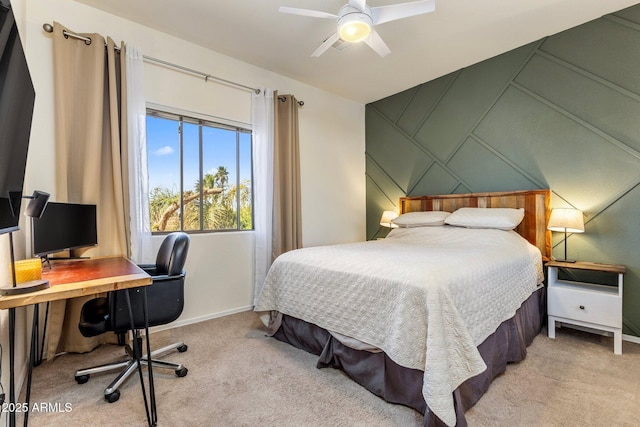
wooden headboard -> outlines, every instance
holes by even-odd
[[[539,248],[545,261],[550,259],[551,253],[551,232],[546,228],[550,213],[550,199],[551,193],[549,189],[532,190],[462,194],[455,194],[409,197],[400,197],[400,214],[418,211],[445,211],[452,212],[461,207],[471,207],[494,208],[502,207],[513,208],[525,208],[524,219],[515,230],[531,243]]]

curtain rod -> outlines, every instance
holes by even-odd
[[[143,55],[144,60],[184,71],[204,77],[205,83],[210,79],[214,80],[218,82],[238,87],[247,90],[252,91],[258,95],[261,91],[260,89],[252,87],[228,80],[186,67],[166,61],[145,55]]]
[[[278,96],[278,100],[280,100],[282,102],[286,102],[286,97],[284,96]],[[304,106],[304,101],[300,100],[296,102],[300,107]]]
[[[238,87],[239,88],[251,91],[258,94],[262,91],[259,89],[255,88],[235,82],[214,76],[210,74],[199,71],[166,61],[145,55],[142,56],[144,60],[177,69],[204,77],[205,82],[211,79],[218,82]],[[86,37],[63,30],[63,34],[66,38],[70,37],[84,41],[88,46],[92,42],[91,38]],[[53,26],[48,23],[43,24],[43,28],[46,32],[51,33],[53,32]]]

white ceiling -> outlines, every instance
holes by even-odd
[[[336,14],[345,0],[75,0],[88,5],[203,46],[241,60],[362,103],[375,101],[517,47],[635,4],[636,0],[437,0],[435,12],[379,25],[375,28],[391,49],[391,54],[382,59],[364,44],[351,45],[343,51],[331,49],[318,58],[309,57],[323,40],[335,31],[335,21],[278,13],[279,6],[314,9]],[[408,0],[368,0],[370,7],[401,3]]]

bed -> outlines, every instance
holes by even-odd
[[[352,379],[387,401],[410,406],[424,415],[424,426],[466,425],[464,414],[485,392],[493,378],[505,370],[507,363],[522,360],[526,355],[526,348],[540,331],[544,315],[544,295],[542,263],[550,255],[550,233],[546,229],[549,213],[550,190],[411,197],[400,198],[400,218],[434,218],[444,211],[456,213],[441,215],[449,224],[433,221],[416,227],[414,222],[393,230],[385,240],[300,249],[281,255],[271,266],[255,308],[264,318],[276,338],[319,356],[318,367],[339,367]],[[509,216],[507,224],[496,222],[495,213],[502,222],[502,213]],[[511,224],[512,215],[521,216]]]

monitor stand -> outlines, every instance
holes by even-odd
[[[61,260],[75,260],[86,259],[90,259],[90,257],[80,256],[58,257],[50,257],[47,255],[41,257],[42,263],[47,265],[48,268],[51,269],[51,265],[50,261]]]

